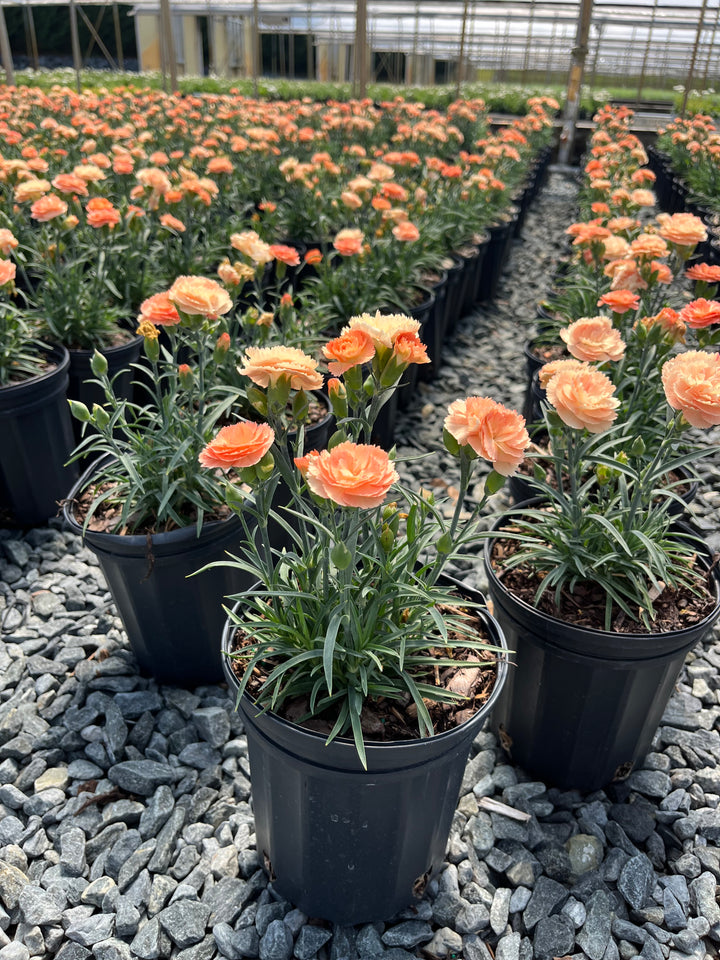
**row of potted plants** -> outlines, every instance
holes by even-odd
[[[439,366],[444,326],[479,296],[491,296],[492,274],[478,270],[486,244],[496,260],[518,215],[511,201],[527,203],[536,187],[537,157],[551,130],[545,101],[530,102],[528,116],[493,134],[481,102],[454,102],[444,114],[398,100],[388,103],[262,103],[233,96],[169,98],[157,92],[134,93],[126,89],[81,97],[62,87],[46,94],[26,88],[2,93],[0,134],[6,145],[0,167],[0,248],[3,254],[5,325],[19,330],[13,342],[34,339],[36,370],[45,366],[44,342],[70,349],[68,393],[88,406],[105,401],[101,386],[85,384],[93,378],[90,363],[96,347],[106,356],[117,394],[132,399],[129,365],[141,355],[142,341],[131,322],[148,296],[167,289],[178,276],[215,275],[232,297],[232,309],[223,315],[221,332],[230,336],[232,358],[242,346],[281,341],[316,350],[322,334],[337,332],[353,312],[380,309],[410,312],[425,320],[433,370]],[[22,524],[44,520],[67,487],[68,469],[61,467],[39,498],[33,497],[31,478],[39,476],[36,465],[21,470],[23,457],[13,458],[19,469],[2,477],[3,502]],[[53,431],[67,455],[72,445],[60,408]],[[15,346],[5,351],[7,377],[20,381],[28,371],[14,366]],[[229,384],[237,381],[231,361],[221,365]],[[413,380],[407,381],[401,394],[408,398]],[[484,227],[494,231],[489,245]]]
[[[656,176],[656,190],[659,204],[663,210],[670,212],[691,212],[702,219],[708,232],[707,238],[699,244],[698,252],[707,263],[720,264],[720,145],[720,134],[712,118],[704,114],[697,114],[687,118],[679,117],[658,132],[657,141],[648,149],[649,165]]]
[[[717,300],[720,267],[690,259],[707,234],[703,222],[691,213],[654,214],[653,174],[640,141],[628,131],[628,109],[600,111],[586,158],[580,197],[580,219],[569,227],[570,251],[537,318],[542,332],[529,356],[531,372],[526,403],[535,448],[527,455],[533,466],[515,487],[516,499],[536,498],[513,511],[503,553],[491,558],[490,594],[517,661],[496,712],[501,737],[512,758],[543,779],[563,786],[593,789],[627,776],[647,751],[687,652],[705,636],[720,612],[717,569],[695,530],[680,523],[694,463],[713,450],[704,433],[720,423],[720,304]]]

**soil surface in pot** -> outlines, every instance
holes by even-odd
[[[93,532],[108,533],[118,532],[116,528],[122,511],[122,505],[111,500],[101,503],[90,520],[87,528]],[[74,502],[73,514],[79,524],[83,525],[93,502],[96,497],[112,488],[111,482],[97,486],[92,484],[84,490]],[[230,509],[223,504],[213,508],[208,508],[203,516],[203,524],[225,519],[231,514]],[[155,534],[169,532],[174,526],[167,526],[160,530],[151,524],[145,524],[133,529],[119,532],[134,535],[145,535],[149,537]],[[194,510],[188,513],[186,527],[196,523],[197,515]]]
[[[710,587],[710,576],[705,570],[699,571],[700,576],[696,593],[688,588],[673,589],[666,587],[653,601],[656,617],[649,632],[641,620],[633,620],[616,607],[612,610],[612,632],[632,634],[663,633],[685,629],[699,623],[712,612],[716,604],[715,596]],[[556,607],[554,590],[549,590],[543,595],[537,608],[547,615],[579,627],[601,631],[605,630],[605,594],[594,582],[578,583],[573,592],[565,591],[561,596],[560,605]],[[504,564],[518,549],[517,541],[499,538],[494,542],[491,557],[493,569],[507,591],[530,606],[535,606],[534,597],[542,582],[545,574],[533,570],[530,565],[522,564],[511,569],[504,569]]]
[[[425,699],[435,732],[440,733],[453,728],[470,719],[489,697],[493,691],[497,676],[497,657],[492,651],[444,648],[436,648],[437,657],[446,658],[455,655],[459,665],[450,667],[437,667],[424,675],[416,674],[415,680],[458,694],[467,699],[458,703],[443,703]],[[385,698],[366,700],[361,715],[362,730],[367,741],[390,741],[419,739],[416,708],[408,693],[407,700],[392,700]],[[314,717],[308,717],[309,701],[305,696],[290,699],[276,711],[277,715],[304,728],[327,735],[333,728],[337,716],[330,712]],[[249,695],[255,700],[266,677],[275,664],[268,661],[266,670],[258,666],[254,671],[246,688]],[[481,640],[485,633],[482,621],[461,608],[440,607],[449,613],[462,614]],[[234,650],[239,651],[250,645],[250,639],[239,627],[234,636]],[[244,672],[242,659],[231,659],[231,667],[240,682]]]

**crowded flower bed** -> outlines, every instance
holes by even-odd
[[[418,301],[417,289],[450,252],[469,242],[508,208],[522,186],[531,159],[551,136],[550,111],[558,104],[541,97],[528,102],[528,114],[497,132],[492,130],[482,101],[455,101],[443,112],[397,98],[391,102],[258,102],[231,95],[169,97],[157,91],[121,88],[80,96],[67,89],[6,88],[0,92],[0,240],[6,289],[45,339],[87,349],[109,347],[117,338],[118,325],[134,321],[143,301],[185,275],[218,277],[234,300],[224,328],[235,341],[283,339],[291,311],[281,312],[280,295],[288,290],[288,272],[305,271],[301,319],[293,315],[291,334],[298,345],[312,345],[319,332],[337,330],[352,314],[378,309],[408,310]]]

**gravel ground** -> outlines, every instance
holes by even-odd
[[[302,960],[429,957],[474,960],[545,960],[565,956],[595,960],[703,960],[720,955],[720,910],[716,896],[720,870],[720,644],[716,635],[689,657],[650,754],[625,783],[588,795],[548,788],[506,762],[490,732],[477,736],[466,772],[444,866],[418,907],[383,923],[344,928],[316,924],[272,893],[254,847],[251,788],[243,730],[222,687],[175,690],[139,677],[95,557],[55,521],[25,534],[0,529],[0,875],[0,960],[55,956],[60,960],[143,958]],[[516,407],[522,403],[521,349],[564,246],[563,230],[574,217],[574,180],[557,169],[527,218],[522,240],[515,241],[496,302],[459,324],[439,381],[424,386],[398,431],[400,455],[430,450],[431,456],[403,467],[406,477],[429,487],[443,477],[447,463],[438,440],[446,406],[455,397],[484,392]],[[716,543],[717,465],[711,463],[695,510]],[[478,802],[490,796],[531,815],[525,824],[485,810]],[[460,573],[482,587],[480,564],[470,557]]]

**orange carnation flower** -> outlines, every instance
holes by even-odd
[[[592,433],[600,433],[608,429],[617,417],[618,400],[613,396],[614,386],[608,377],[591,366],[573,370],[566,367],[557,371],[548,383],[546,389],[548,399],[564,423],[575,429],[586,429]]]
[[[198,458],[202,465],[211,469],[223,469],[251,467],[259,463],[271,447],[276,435],[268,424],[244,421],[223,427],[201,452]]]
[[[630,310],[634,310],[638,308],[640,300],[638,295],[627,289],[620,289],[611,291],[603,295],[598,301],[597,306],[609,306],[614,313],[623,314]]]
[[[618,330],[613,327],[612,320],[604,315],[590,318],[584,317],[573,322],[566,328],[560,330],[560,337],[567,344],[569,352],[578,360],[591,362],[618,361],[625,353],[625,344]]]
[[[0,251],[4,256],[8,256],[10,252],[18,247],[18,241],[10,229],[6,228],[0,228]]]
[[[323,386],[323,376],[317,369],[317,361],[297,348],[279,345],[274,347],[259,348],[251,347],[247,348],[241,371],[258,385],[265,388],[276,383],[282,377],[289,377],[292,390],[317,390]]]
[[[147,298],[140,306],[139,322],[147,321],[157,326],[170,326],[180,323],[180,317],[175,307],[169,298],[168,291],[164,291]]]
[[[660,226],[659,230],[660,236],[676,246],[693,247],[707,238],[707,232],[703,221],[698,217],[689,213],[677,213],[673,214],[661,213],[656,218]]]
[[[323,257],[321,250],[314,248],[309,250],[305,253],[303,258],[305,263],[311,266],[315,266],[322,262]]]
[[[422,364],[429,363],[430,359],[427,354],[427,349],[426,344],[422,342],[416,333],[408,332],[402,332],[396,337],[393,345],[394,351],[394,355],[399,362],[407,364]]]
[[[673,409],[680,410],[685,418],[692,426],[703,428],[720,425],[720,354],[712,354],[702,351],[688,351],[673,358],[664,364],[661,373],[667,401]]]
[[[46,194],[34,202],[31,206],[30,214],[31,218],[41,222],[47,222],[65,214],[68,208],[67,204],[55,194]]]
[[[720,283],[720,265],[712,265],[704,263],[694,265],[687,270],[685,274],[687,278],[695,281],[699,281],[709,283]]]
[[[114,207],[110,201],[105,198],[93,198],[88,201],[86,208],[88,224],[93,228],[98,229],[106,226],[111,230],[120,222],[120,212]]]
[[[448,407],[448,414],[444,422],[445,429],[463,446],[470,446],[475,453],[492,463],[493,469],[505,477],[514,473],[524,458],[524,452],[530,442],[523,417],[515,411],[510,410],[490,398],[470,397],[464,400],[458,399]]]
[[[0,259],[0,288],[13,281],[14,281],[16,274],[16,265],[12,262],[8,260]]]
[[[665,307],[659,313],[653,316],[643,318],[639,321],[644,327],[649,328],[655,326],[659,326],[663,329],[663,334],[675,343],[685,342],[685,338],[686,324],[680,319],[680,315],[673,308]]]
[[[289,266],[298,266],[300,262],[298,251],[293,247],[283,244],[274,244],[269,247],[270,252],[275,259]]]
[[[203,277],[181,276],[176,279],[168,292],[168,298],[175,306],[179,312],[192,316],[202,316],[211,320],[227,313],[232,309],[232,301],[226,290],[215,280]]]
[[[163,227],[174,230],[180,233],[187,231],[186,230],[185,224],[180,220],[171,214],[167,213],[160,216],[160,222]]]
[[[393,236],[398,240],[404,242],[412,242],[418,240],[420,236],[419,229],[409,221],[405,220],[398,223],[392,230]]]
[[[328,365],[328,369],[333,375],[338,376],[345,373],[348,369],[371,360],[375,353],[375,346],[369,333],[361,329],[347,329],[341,336],[332,340],[323,347],[323,353],[326,358],[332,361]]]
[[[363,248],[364,235],[362,230],[355,228],[347,228],[338,232],[333,242],[334,249],[343,256],[351,256],[359,254]]]
[[[380,506],[384,501],[390,488],[399,478],[385,450],[375,445],[357,444],[346,440],[329,451],[324,449],[318,456],[305,458],[303,463],[305,479],[311,491],[323,499],[328,499],[341,506],[371,509]]]
[[[52,186],[59,192],[65,194],[79,196],[87,196],[88,192],[87,183],[83,178],[71,173],[62,173],[55,176],[52,182]]]
[[[575,370],[587,368],[587,364],[575,359],[563,358],[546,363],[542,366],[538,373],[539,383],[542,388],[546,389],[548,383],[560,370],[564,369]]]
[[[688,326],[694,329],[704,328],[720,322],[720,302],[702,298],[695,300],[683,307],[679,314],[681,320],[685,322]]]

